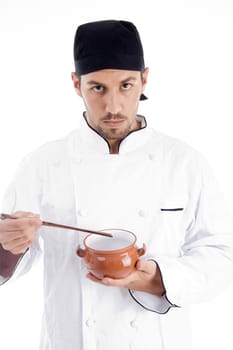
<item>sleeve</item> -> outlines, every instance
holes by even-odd
[[[41,254],[41,249],[39,243],[34,241],[33,245],[20,257],[11,276],[7,277],[7,278],[0,276],[0,286],[4,284],[9,281],[12,282],[29,271],[33,265],[37,262]]]
[[[201,158],[199,163],[201,174],[201,186],[198,197],[198,201],[195,204],[194,223],[186,232],[184,244],[181,248],[182,253],[179,257],[161,256],[153,259],[157,264],[161,272],[163,283],[166,291],[164,295],[159,297],[140,292],[130,291],[133,298],[146,309],[160,313],[167,313],[171,307],[180,307],[211,300],[232,283],[233,279],[233,222],[232,215],[227,207],[222,194],[208,164]]]
[[[4,196],[3,201],[2,212],[7,213],[11,213],[17,211],[29,211],[35,213],[39,213],[40,211],[39,201],[41,184],[39,178],[39,173],[34,166],[34,162],[28,156],[21,164],[17,171]],[[0,286],[10,280],[12,281],[16,279],[20,276],[26,273],[33,265],[38,259],[41,255],[42,250],[41,248],[40,229],[36,238],[31,246],[19,259],[11,276],[6,278],[0,276]]]

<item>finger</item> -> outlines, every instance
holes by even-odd
[[[0,231],[3,232],[18,231],[26,229],[30,227],[34,227],[39,228],[42,224],[42,222],[38,216],[33,216],[35,217],[26,217],[15,219],[9,219],[1,220],[1,224]]]
[[[123,287],[129,283],[130,282],[128,277],[123,279],[113,279],[109,277],[105,277],[101,279],[99,279],[93,275],[93,274],[89,272],[86,276],[91,280],[100,284],[102,284],[108,286],[114,286]]]
[[[16,231],[12,231],[4,232],[0,234],[2,244],[6,244],[13,241],[20,239],[26,240],[29,238],[20,230]]]
[[[30,217],[28,218],[33,217],[40,217],[40,215],[39,214],[35,214],[31,212],[23,211],[17,211],[12,214],[14,217],[21,218]]]
[[[154,261],[144,260],[138,260],[136,264],[136,269],[139,271],[146,272],[144,273],[150,274],[154,274],[156,271],[156,263]]]
[[[106,277],[105,277],[101,279],[100,279],[96,277],[91,273],[89,272],[86,276],[86,277],[95,282],[100,284],[109,285],[114,285],[110,283],[113,282],[111,281],[115,281],[110,278]]]
[[[138,274],[136,270],[135,270],[126,277],[124,278],[118,278],[114,279],[109,277],[105,277],[102,279],[102,283],[105,285],[120,287],[128,288],[134,281],[138,279]]]
[[[86,274],[86,277],[91,280],[98,283],[101,283],[102,279],[99,279],[93,275],[93,274],[89,272],[89,273]]]
[[[28,237],[24,236],[19,238],[7,241],[1,243],[2,247],[6,250],[11,251],[16,248],[20,246],[26,245],[30,245],[32,244],[32,240]]]
[[[40,218],[40,214],[37,214],[30,212],[17,211],[12,214],[12,215],[17,218],[22,220],[18,220],[16,219],[18,223],[22,223],[22,225],[27,225],[25,226],[24,227],[22,226],[22,228],[25,228],[28,226],[41,226],[42,224],[42,222]]]
[[[12,254],[16,255],[25,253],[27,249],[31,246],[30,242],[26,243],[19,245],[18,246],[13,248],[11,251]]]
[[[124,287],[126,283],[125,280],[126,279],[112,279],[108,277],[104,277],[102,280],[102,284],[106,285],[107,286],[113,286]]]

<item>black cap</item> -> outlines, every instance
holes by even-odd
[[[86,74],[103,69],[115,69],[128,70],[143,71],[145,67],[144,60],[143,49],[139,34],[134,24],[128,21],[116,20],[106,20],[102,21],[92,22],[80,25],[77,29],[74,42],[74,51],[75,71],[78,76]],[[143,93],[139,100],[144,100],[148,98]]]

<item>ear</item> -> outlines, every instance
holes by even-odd
[[[73,85],[77,94],[81,97],[82,97],[80,84],[80,77],[77,77],[76,73],[74,72],[71,73],[71,78],[73,82]]]
[[[149,73],[149,69],[147,66],[142,73],[142,91],[144,91],[147,83],[148,73]]]

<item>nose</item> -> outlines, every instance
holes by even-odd
[[[115,91],[109,91],[107,95],[106,93],[105,99],[106,111],[107,113],[116,114],[120,113],[122,108],[121,105],[121,98],[120,93],[114,90]]]

